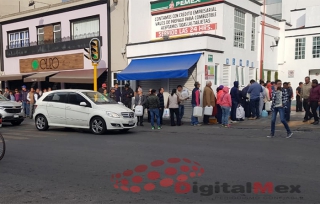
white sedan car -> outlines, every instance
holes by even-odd
[[[126,132],[135,127],[136,127],[137,119],[133,111],[109,98],[97,92],[88,90],[75,90],[69,89],[67,90],[58,90],[45,93],[41,97],[36,103],[35,108],[35,112],[33,116],[36,128],[40,131],[45,131],[51,126],[62,127],[77,128],[90,129],[93,134],[103,134],[108,130],[119,130],[123,132]]]

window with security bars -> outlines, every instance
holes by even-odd
[[[9,49],[11,49],[25,47],[29,46],[29,31],[27,30],[23,30],[25,31],[21,31],[13,32],[8,34],[9,44]]]
[[[313,37],[313,51],[312,49],[313,58],[320,58],[320,36],[316,36],[318,37]]]
[[[237,10],[235,10],[234,13],[234,47],[243,48],[244,48],[245,38],[245,13],[241,11]]]
[[[255,25],[256,18],[252,16],[252,26],[251,41],[251,51],[255,51],[255,34],[256,30]]]
[[[305,38],[298,38],[294,41],[296,42],[295,47],[295,59],[305,59]]]

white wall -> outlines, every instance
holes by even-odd
[[[290,23],[292,22],[290,11],[292,10],[304,8],[315,6],[319,6],[319,0],[282,0],[282,19],[288,20],[286,21]]]
[[[306,8],[306,14],[307,12],[306,19],[306,27],[319,26],[320,22],[320,3],[318,0],[318,6],[315,6]]]
[[[292,28],[299,28],[305,26],[306,26],[306,10],[298,10],[300,11],[295,11],[291,12],[291,22]]]

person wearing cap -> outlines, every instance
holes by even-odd
[[[199,126],[202,124],[199,124],[198,117],[194,117],[193,114],[194,108],[198,106],[200,106],[200,89],[199,89],[201,84],[199,82],[195,82],[194,87],[195,85],[195,87],[192,92],[192,101],[191,99],[192,108],[191,125],[194,126]]]
[[[113,86],[110,91],[110,93],[109,97],[116,101],[117,99],[117,97],[115,93],[116,90]]]
[[[130,88],[129,84],[127,84],[125,85],[125,89],[122,93],[121,99],[123,104],[130,109],[132,109],[132,99],[134,95],[134,91]]]
[[[10,99],[10,92],[8,87],[5,87],[5,93],[4,91],[3,96],[7,98],[8,99]]]
[[[30,108],[28,100],[27,101],[28,92],[25,85],[23,85],[22,88],[22,90],[20,94],[20,99],[22,103],[23,109],[26,116],[27,118],[29,115],[29,108]]]
[[[99,88],[98,92],[102,93],[102,94],[105,92],[103,91],[107,89],[107,86],[105,82],[104,84],[103,82],[102,87]]]

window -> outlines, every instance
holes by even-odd
[[[38,42],[38,45],[44,44],[44,28],[42,27],[37,29],[37,33],[38,39],[37,38]]]
[[[57,93],[52,93],[47,96],[43,99],[43,101],[52,102],[56,102],[65,103],[66,101],[67,93],[59,92],[55,92]]]
[[[245,36],[245,13],[238,10],[235,10],[234,17],[234,47],[243,48],[244,48]]]
[[[256,18],[252,16],[252,26],[251,41],[251,51],[255,51],[255,33],[256,29],[255,28],[255,24]]]
[[[11,33],[9,33],[9,49],[25,47],[29,46],[29,31],[27,30],[23,31],[22,31]]]
[[[103,104],[117,104],[117,102],[110,98],[105,96],[98,92],[81,92],[86,96],[93,102],[98,105]]]
[[[61,25],[59,24],[55,25],[53,27],[54,40],[54,43],[62,41],[61,40]]]
[[[76,40],[77,39],[82,39],[87,38],[96,37],[100,35],[99,28],[99,17],[93,17],[95,18],[90,18],[79,20],[77,20],[71,23],[72,31],[72,39]]]
[[[297,40],[296,38],[295,51],[295,59],[305,59],[305,38],[298,38]]]
[[[313,37],[313,51],[312,49],[313,58],[320,58],[320,36],[316,37]]]
[[[89,105],[91,104],[82,96],[76,93],[70,93],[68,96],[68,103],[71,104],[76,105],[80,105],[81,102],[86,102],[88,106]]]

